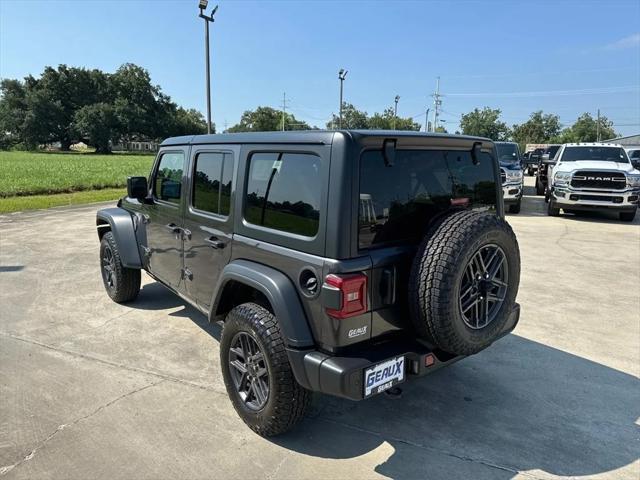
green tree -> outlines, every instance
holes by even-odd
[[[372,129],[391,130],[393,129],[400,130],[420,131],[421,125],[415,122],[410,118],[395,117],[393,108],[389,106],[382,114],[376,113],[367,119],[367,128]]]
[[[598,140],[598,120],[593,118],[590,113],[583,113],[572,126],[563,130],[559,137],[560,143],[583,142],[594,142]],[[610,139],[618,136],[613,127],[613,123],[605,117],[601,115],[600,120],[600,139]]]
[[[271,131],[278,131],[282,130],[282,111],[266,106],[261,106],[253,110],[248,110],[244,112],[239,123],[228,129],[228,132],[248,132]],[[285,130],[307,130],[311,128],[306,122],[297,119],[292,115],[286,112],[285,117]]]
[[[119,137],[120,124],[116,115],[114,107],[110,104],[106,103],[94,103],[94,104],[82,107],[74,114],[73,131],[74,135],[96,148],[96,153],[111,153],[111,142],[115,142]]]
[[[367,113],[368,112],[360,111],[351,104],[343,101],[343,117],[341,127],[340,124],[340,120],[339,115],[333,115],[331,120],[325,125],[330,129],[336,129],[340,128],[345,129],[369,129],[369,121]]]
[[[505,122],[500,121],[501,110],[484,107],[481,111],[477,108],[470,112],[462,115],[460,124],[463,134],[468,135],[484,137],[489,138],[495,141],[505,140],[509,138],[510,134],[510,130]]]
[[[16,145],[23,140],[21,134],[27,112],[26,90],[24,84],[17,80],[5,79],[0,82],[0,148],[6,149]]]
[[[131,64],[124,64],[113,74],[61,65],[56,68],[46,67],[39,78],[28,76],[23,81],[6,79],[0,82],[0,149],[20,144],[28,148],[35,148],[41,144],[60,142],[62,150],[68,149],[72,142],[82,139],[93,142],[98,150],[109,151],[109,145],[118,139],[128,140],[145,140],[177,135],[196,134],[206,132],[206,123],[198,111],[181,109],[157,85],[153,85],[149,74],[144,68]],[[105,132],[100,132],[88,123],[94,120]]]
[[[557,139],[561,131],[561,124],[557,115],[549,114],[545,114],[541,111],[537,111],[532,113],[528,121],[520,125],[514,125],[512,129],[512,136],[513,140],[519,143],[523,152],[527,143],[550,143]]]

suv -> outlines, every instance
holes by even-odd
[[[386,391],[398,393],[397,384],[432,372],[482,350],[515,328],[521,311],[515,301],[520,277],[520,255],[515,235],[504,219],[499,170],[492,141],[472,137],[372,131],[307,131],[188,136],[163,141],[149,177],[129,177],[127,194],[116,207],[97,211],[102,279],[108,295],[116,302],[134,301],[140,289],[141,269],[213,320],[224,322],[220,342],[220,364],[226,388],[237,413],[252,430],[265,437],[289,430],[303,415],[312,390],[358,401]]]
[[[545,195],[548,183],[548,172],[549,166],[555,164],[555,157],[561,146],[562,145],[549,145],[543,152],[540,157],[538,163],[538,167],[536,173],[536,179],[535,186],[537,195]]]
[[[633,221],[637,211],[640,192],[640,172],[632,166],[622,146],[602,143],[578,143],[563,145],[558,154],[558,163],[549,170],[551,181],[548,196],[548,215],[559,216],[561,207],[567,214],[583,210],[598,210],[618,212],[622,221]]]
[[[503,200],[506,207],[507,205],[510,213],[519,213],[521,209],[521,204],[523,192],[523,185],[524,177],[522,167],[519,147],[517,143],[511,142],[495,142],[501,173],[501,179],[503,191]]]

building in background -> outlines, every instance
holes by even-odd
[[[132,141],[112,145],[112,151],[129,151],[150,152],[154,152],[158,150],[158,143],[149,141]]]
[[[604,140],[605,143],[619,144],[627,147],[636,146],[640,146],[640,134],[636,134],[634,135],[626,136],[614,138],[612,139]]]

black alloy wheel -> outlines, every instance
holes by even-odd
[[[475,330],[483,328],[490,324],[495,318],[505,300],[508,287],[508,266],[506,256],[502,248],[494,244],[490,244],[481,247],[471,258],[466,267],[460,288],[459,307],[464,323],[470,328]]]
[[[238,332],[232,340],[228,358],[231,376],[238,395],[247,407],[254,411],[259,411],[265,406],[269,398],[269,376],[264,354],[255,339],[246,332]]]

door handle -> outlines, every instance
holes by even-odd
[[[209,244],[212,248],[217,249],[223,249],[225,246],[225,242],[219,240],[217,236],[211,236],[207,238],[206,237],[204,241]]]

